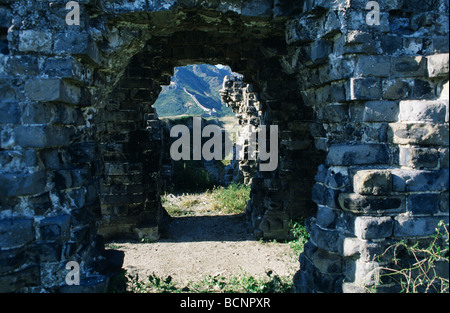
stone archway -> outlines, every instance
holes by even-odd
[[[300,258],[301,269],[294,279],[298,291],[346,292],[359,291],[376,282],[366,277],[381,265],[373,258],[390,244],[403,238],[424,238],[432,233],[439,220],[448,221],[448,96],[448,38],[448,2],[437,1],[438,7],[430,4],[383,3],[380,26],[365,23],[365,1],[322,3],[311,1],[238,1],[222,2],[168,1],[158,5],[143,1],[81,1],[81,25],[67,25],[65,4],[63,0],[50,3],[38,1],[16,2],[0,6],[1,40],[5,42],[3,29],[8,29],[8,49],[2,49],[0,64],[1,115],[0,251],[2,291],[56,291],[64,283],[66,262],[73,260],[80,264],[83,277],[87,279],[101,270],[101,241],[97,235],[97,223],[106,217],[113,232],[151,235],[162,218],[158,192],[159,137],[151,106],[159,92],[161,84],[167,83],[175,66],[203,62],[226,63],[252,84],[262,107],[262,123],[280,125],[280,158],[277,172],[259,173],[254,179],[250,212],[255,229],[265,238],[284,238],[289,218],[314,216],[308,223],[311,239]],[[433,20],[426,19],[423,12],[437,17]],[[429,39],[420,28],[432,34]]]

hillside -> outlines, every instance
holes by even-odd
[[[220,100],[219,90],[221,89],[224,77],[232,74],[230,67],[216,66],[205,64],[199,65],[191,65],[183,67],[176,67],[169,86],[164,86],[157,100],[154,105],[160,117],[183,115],[199,115],[228,116],[233,115],[232,110],[224,105]]]

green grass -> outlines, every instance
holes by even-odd
[[[211,196],[213,201],[212,208],[215,210],[220,211],[227,214],[238,214],[244,212],[248,201],[250,197],[250,191],[251,187],[246,185],[238,184],[233,183],[226,187],[220,187],[214,188],[211,192]]]

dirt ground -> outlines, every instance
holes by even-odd
[[[163,231],[159,242],[149,243],[117,242],[109,243],[108,247],[123,251],[125,255],[123,267],[129,274],[143,278],[153,274],[162,277],[172,276],[174,282],[184,287],[190,281],[198,281],[207,275],[215,276],[220,275],[226,277],[238,276],[244,273],[256,277],[264,277],[269,270],[280,276],[293,276],[298,269],[298,256],[293,253],[288,243],[264,242],[256,240],[248,226],[244,214],[232,215],[227,215],[207,210],[208,204],[201,195],[191,195],[182,197],[185,204],[192,200],[197,205],[187,208],[189,216],[173,217],[171,221]],[[180,197],[173,197],[171,201],[181,203]]]

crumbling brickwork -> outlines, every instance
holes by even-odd
[[[159,200],[163,154],[160,129],[152,106],[163,84],[168,84],[174,67],[197,63],[226,64],[243,76],[243,82],[251,85],[259,106],[258,118],[262,125],[279,125],[279,162],[276,171],[256,173],[252,180],[252,198],[247,209],[256,234],[265,238],[286,238],[290,219],[306,218],[311,238],[300,257],[300,270],[293,279],[297,292],[359,292],[374,283],[371,273],[380,265],[373,258],[395,241],[411,238],[422,240],[433,233],[439,220],[448,221],[448,110],[448,1],[380,1],[379,23],[368,23],[366,4],[363,0],[322,1],[246,0],[214,1],[140,1],[80,0],[80,25],[67,25],[65,1],[5,1],[0,3],[0,291],[102,291],[108,282],[101,234],[107,237],[122,236],[156,239],[164,214]],[[67,261],[80,263],[81,286],[68,286],[65,282]]]

